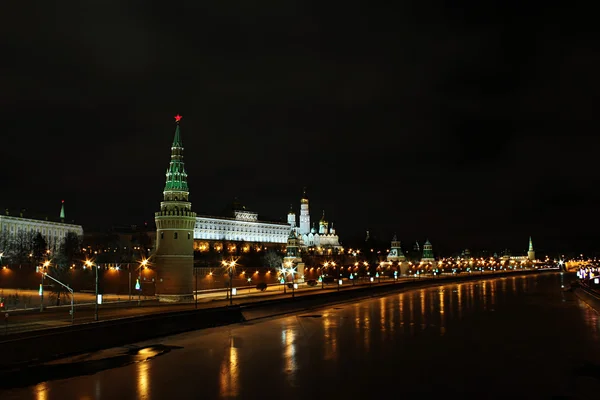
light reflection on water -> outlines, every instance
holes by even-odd
[[[484,312],[486,309],[487,311],[487,283],[488,282],[484,281],[480,283],[481,291],[481,295],[483,307]]]
[[[203,351],[213,350],[214,357],[198,357],[198,348],[190,341],[183,343],[184,348],[162,358],[129,366],[128,373],[122,374],[118,385],[134,392],[129,398],[168,398],[172,388],[157,383],[157,377],[168,376],[172,385],[190,394],[188,398],[252,398],[264,390],[278,398],[292,392],[291,398],[329,397],[383,397],[384,385],[374,385],[362,391],[359,382],[389,381],[405,375],[406,390],[429,390],[428,383],[460,392],[465,371],[472,375],[468,385],[481,393],[488,393],[491,382],[503,396],[510,385],[520,388],[529,385],[528,390],[541,390],[567,375],[572,361],[578,362],[597,350],[600,318],[590,307],[579,307],[573,298],[562,304],[559,278],[509,278],[485,282],[471,282],[409,291],[381,298],[340,306],[341,310],[323,309],[321,318],[287,317],[228,329],[229,340],[221,328],[189,334],[198,342],[202,342]],[[75,386],[53,386],[53,382],[37,385],[27,398],[46,400],[50,398],[71,398],[68,393],[85,393],[92,397],[100,384],[103,398],[119,398],[113,383],[102,372],[92,376],[74,378]],[[421,371],[448,367],[446,377],[423,377]],[[489,360],[484,371],[481,367],[468,370],[482,359]],[[376,368],[394,359],[398,361],[394,368]],[[318,388],[323,396],[315,395],[314,388],[324,381],[328,384]],[[465,344],[465,332],[472,332],[474,336]],[[194,365],[193,369],[172,367],[178,365]],[[536,296],[523,295],[527,290],[536,292]],[[416,324],[423,326],[425,330],[415,329]],[[503,343],[497,347],[489,343]],[[534,386],[542,380],[543,386]]]
[[[288,376],[288,380],[293,386],[295,383],[295,375],[297,367],[296,356],[295,331],[288,328],[282,332],[282,345],[284,348],[284,366],[285,372]]]
[[[138,362],[136,368],[137,392],[138,398],[144,399],[149,398],[150,392],[149,384],[150,385],[149,371],[151,364],[150,362]],[[96,394],[96,398],[101,398],[97,389]],[[96,381],[99,382],[99,380]]]
[[[36,384],[35,390],[36,400],[48,400],[48,394],[49,390],[47,382],[43,382],[37,385]]]
[[[440,317],[440,333],[442,336],[445,332],[445,316],[444,301],[445,291],[442,289],[440,289],[439,293],[439,297]],[[452,293],[449,295],[452,296]]]
[[[239,389],[238,384],[240,371],[239,368],[240,367],[238,359],[238,350],[235,346],[235,341],[233,337],[230,336],[229,345],[225,350],[225,354],[221,363],[220,374],[220,393],[221,397],[233,397],[238,396]]]
[[[333,313],[330,313],[323,315],[324,331],[324,360],[334,360],[337,356],[337,338],[338,326],[334,323],[333,319],[337,316]],[[365,335],[366,338],[369,335]]]
[[[463,307],[462,302],[462,298],[463,286],[464,285],[461,284],[457,285],[457,309],[458,319],[461,320],[462,318],[462,309]]]

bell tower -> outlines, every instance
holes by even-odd
[[[303,193],[301,200],[301,207],[299,221],[299,234],[307,234],[311,233],[310,226],[309,201],[306,192],[306,188],[304,188]]]
[[[163,200],[160,205],[160,211],[155,213],[155,219],[157,231],[156,246],[153,263],[156,267],[156,294],[161,302],[173,302],[184,301],[193,299],[193,234],[196,218],[196,213],[192,212],[189,200],[189,191],[183,159],[183,149],[179,123],[182,117],[177,114],[174,139],[171,148],[171,161],[166,173],[166,182],[163,194]]]

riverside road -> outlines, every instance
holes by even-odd
[[[9,316],[3,322],[0,318],[0,341],[6,335],[51,328],[71,325],[70,307],[66,305],[61,307],[48,307],[42,313],[38,310],[18,311],[8,311]],[[99,320],[103,321],[113,319],[161,313],[190,310],[195,308],[195,303],[171,304],[160,303],[156,300],[142,300],[138,302],[135,296],[132,302],[117,302],[107,303],[99,306]],[[395,281],[391,279],[374,279],[373,283],[363,280],[353,282],[345,279],[339,289],[337,284],[326,284],[323,289],[321,284],[314,287],[303,285],[294,291],[294,295],[300,297],[304,295],[322,293],[329,293],[341,290],[345,291],[367,286],[400,284],[417,280],[425,282],[431,279],[441,279],[456,278],[456,275],[448,274],[434,278],[430,277],[416,278],[400,278]],[[292,296],[292,290],[288,288],[284,290],[283,285],[270,285],[264,293],[254,288],[247,288],[239,289],[234,299],[234,304],[246,304],[267,299],[280,299]],[[198,308],[207,308],[224,306],[229,304],[226,290],[199,292],[198,296]],[[74,323],[79,324],[94,322],[95,312],[93,304],[76,305]],[[473,275],[488,277],[502,272],[484,272]]]
[[[347,303],[279,317],[250,321],[243,323],[185,333],[51,362],[23,372],[13,383],[15,387],[0,392],[1,399],[131,399],[264,398],[268,399],[397,398],[432,398],[436,396],[468,398],[584,398],[596,398],[600,388],[600,328],[598,314],[573,294],[562,290],[564,276],[558,273],[500,277],[487,280],[443,284],[391,294],[380,298]]]

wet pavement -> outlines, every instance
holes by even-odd
[[[0,399],[166,399],[261,398],[265,399],[347,398],[460,396],[464,398],[596,398],[600,392],[600,321],[597,313],[571,293],[562,291],[563,277],[557,273],[533,276],[511,277],[418,289],[375,299],[327,307],[293,315],[198,331],[56,361],[13,373],[7,372],[0,377]]]

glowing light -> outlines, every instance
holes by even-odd
[[[175,119],[175,120],[177,123],[181,120],[182,116],[178,114],[174,117]]]

